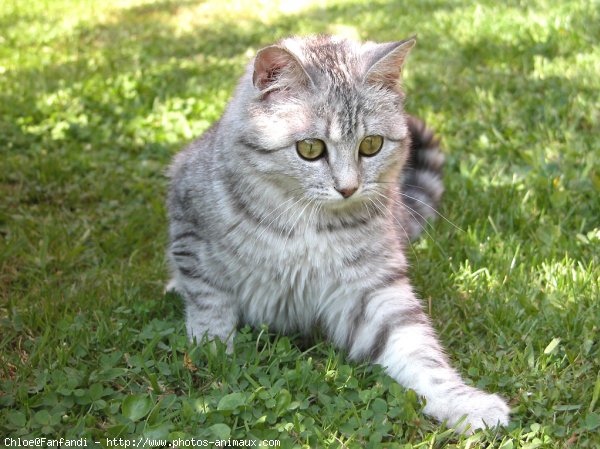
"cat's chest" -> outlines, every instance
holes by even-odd
[[[225,237],[234,263],[249,275],[256,273],[257,266],[265,274],[260,276],[263,281],[265,276],[275,281],[291,286],[299,279],[307,278],[316,280],[327,272],[329,278],[342,276],[350,260],[355,260],[358,253],[367,253],[371,247],[362,233],[335,232],[321,227],[298,223],[292,231],[282,232],[276,229],[252,228],[239,229]]]
[[[313,324],[321,309],[327,304],[347,296],[357,289],[365,272],[361,264],[350,264],[356,257],[356,245],[351,237],[321,229],[299,226],[294,234],[282,237],[272,235],[266,236],[252,233],[229,235],[230,245],[236,248],[236,254],[228,258],[234,278],[235,291],[243,318],[252,324],[267,323],[281,331],[308,330]]]

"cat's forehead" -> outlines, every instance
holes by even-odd
[[[319,35],[302,38],[293,38],[285,39],[281,44],[297,55],[305,69],[313,80],[322,83],[333,83],[340,86],[355,84],[359,79],[363,66],[360,54],[361,44],[349,40],[334,36]]]
[[[355,57],[360,53],[360,48],[361,44],[347,39],[336,36],[322,35],[316,35],[314,36],[286,38],[280,43],[297,55],[301,55],[308,59],[325,64],[330,64],[339,58],[344,59]]]
[[[362,138],[367,133],[379,134],[399,139],[405,136],[405,128],[403,116],[402,96],[398,91],[382,88],[377,84],[365,83],[365,75],[369,61],[364,56],[374,43],[363,44],[335,36],[319,35],[307,37],[283,39],[278,45],[286,49],[301,65],[312,81],[309,88],[300,90],[297,96],[283,96],[268,106],[272,111],[275,103],[279,114],[285,113],[287,127],[278,121],[276,128],[283,133],[292,122],[294,131],[302,133],[316,133],[334,141],[344,141]],[[273,124],[271,119],[269,126]]]

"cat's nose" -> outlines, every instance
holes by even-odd
[[[347,198],[349,197],[357,191],[358,187],[356,186],[350,186],[352,187],[337,188],[336,186],[336,190],[345,198]]]

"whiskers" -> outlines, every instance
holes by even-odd
[[[410,199],[419,203],[425,206],[438,216],[448,223],[456,229],[462,232],[466,232],[465,231],[438,211],[438,210],[429,204],[417,198],[412,196],[405,193],[400,190],[397,182],[387,182],[379,181],[375,184],[389,184],[395,193]],[[396,203],[409,209],[416,213],[418,213],[403,202],[395,201]],[[374,190],[378,193],[382,193],[380,189],[384,188],[378,185]],[[406,184],[404,184],[411,187],[420,189],[425,190],[423,187]],[[421,214],[417,214],[427,222],[431,227],[431,225]]]
[[[289,230],[285,238],[284,243],[282,250],[282,254],[284,254],[288,243],[299,221],[308,207],[316,201],[310,197],[305,205],[299,211],[295,219],[289,228]],[[293,216],[289,216],[284,225],[284,229],[291,220]],[[283,230],[280,236],[283,237]],[[310,212],[314,212],[314,210]]]
[[[367,197],[368,199],[379,212],[383,215],[388,215],[394,219],[400,228],[404,233],[406,237],[406,241],[410,247],[416,260],[418,265],[418,257],[416,252],[413,247],[411,240],[403,225],[388,207],[384,204],[377,198],[373,199],[374,198]],[[375,193],[379,194],[381,193],[374,189]],[[375,201],[380,204],[378,206]]]
[[[431,206],[423,201],[399,191],[398,185],[388,185],[384,186],[378,185],[371,190],[379,198],[374,198],[380,205],[386,209],[398,224],[408,239],[409,243],[411,243],[409,236],[404,226],[394,213],[391,206],[401,207],[410,214],[413,220],[432,241],[444,255],[446,254],[444,250],[426,228],[425,224],[433,226],[424,216],[405,202],[394,197],[395,194],[401,195],[426,206],[459,231],[464,232],[463,230]],[[412,243],[413,253],[416,256]],[[380,184],[387,184],[385,183],[377,183]]]
[[[257,245],[261,238],[274,223],[283,216],[291,209],[302,201],[303,201],[303,197],[297,197],[292,194],[303,189],[298,188],[287,191],[286,193],[291,195],[290,197],[276,206],[269,212],[265,214],[257,224],[256,228],[263,228],[256,236],[252,238],[252,243],[249,250],[243,250],[243,254],[238,254],[238,256],[248,257],[253,259],[253,262],[260,263],[260,259],[256,257],[256,254],[261,254],[265,251],[261,249],[257,250]],[[229,268],[223,275],[227,277],[238,273],[238,266],[231,263]],[[243,242],[236,245],[235,251],[240,251],[244,245]],[[237,287],[244,279],[239,279],[236,284]],[[284,223],[284,226],[281,232],[283,233],[286,228]]]

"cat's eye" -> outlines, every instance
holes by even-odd
[[[372,156],[379,152],[383,145],[383,137],[376,135],[366,136],[360,143],[359,148],[359,153],[364,156]]]
[[[307,160],[315,160],[319,158],[324,155],[326,148],[325,144],[322,140],[316,139],[304,139],[306,140],[301,140],[296,143],[296,148],[299,155],[303,158]]]

